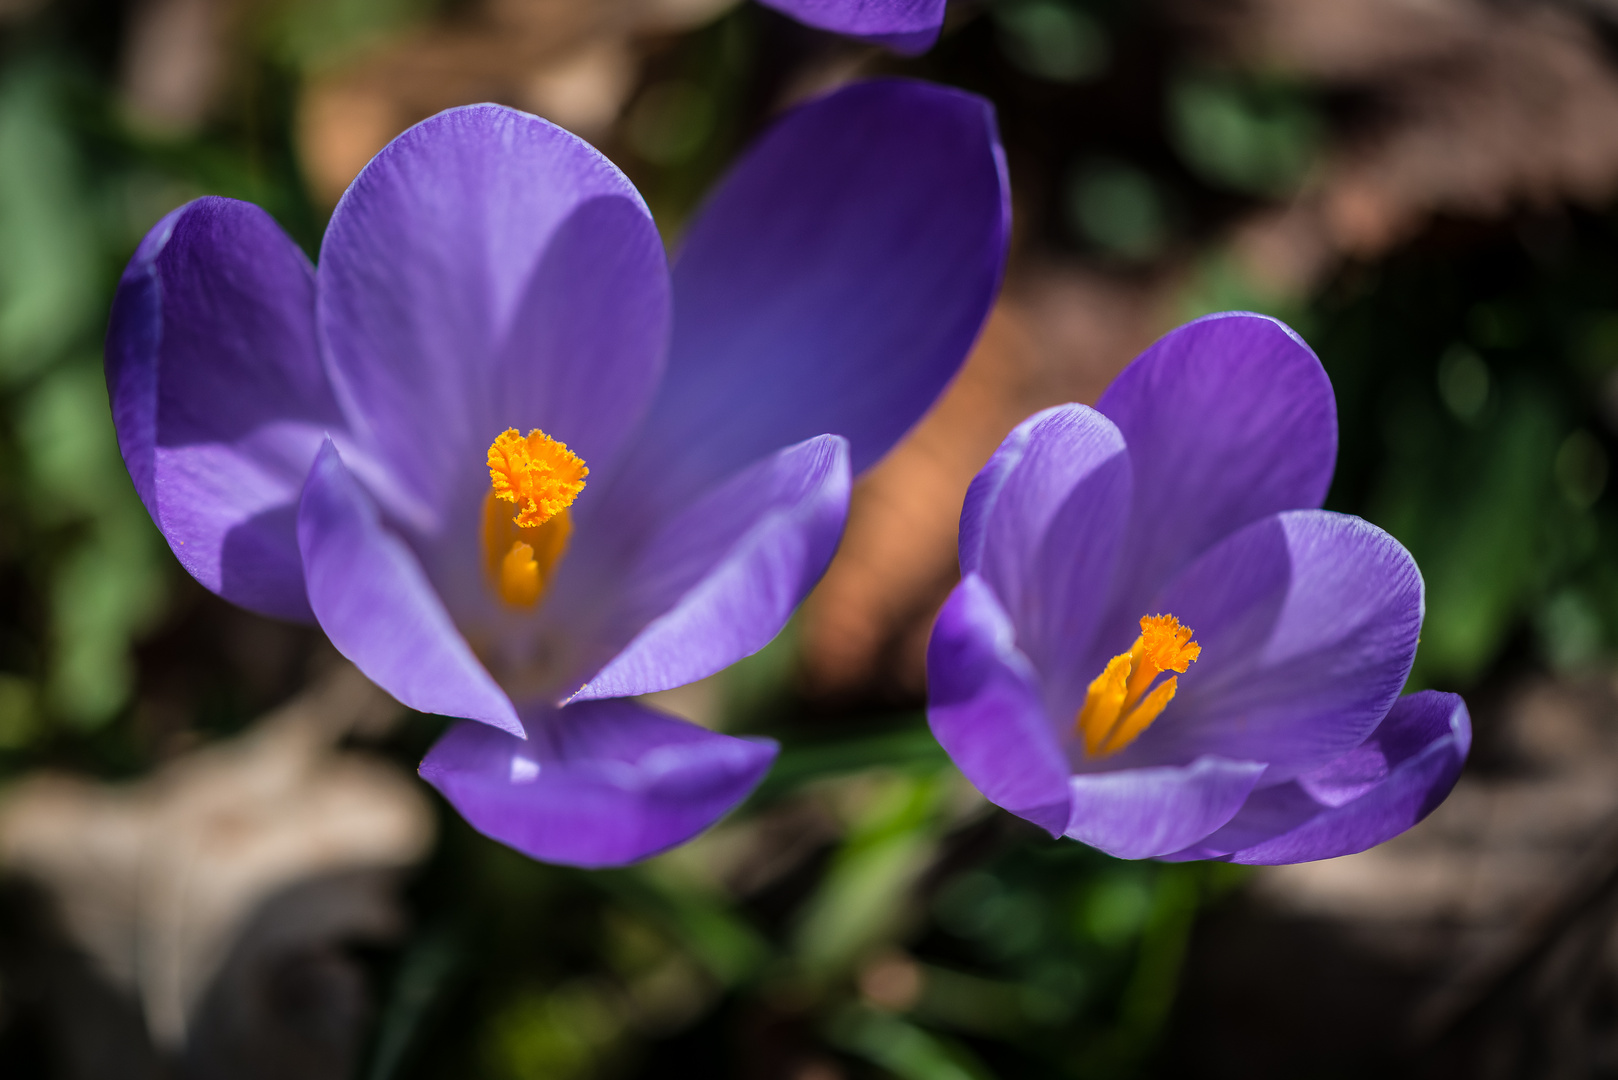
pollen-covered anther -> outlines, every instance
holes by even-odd
[[[514,427],[500,434],[489,448],[487,459],[494,497],[517,505],[516,524],[524,528],[538,527],[569,507],[583,489],[589,471],[582,459],[561,442],[535,428],[525,438]]]
[[[1200,657],[1201,646],[1192,640],[1193,632],[1171,615],[1154,615],[1140,619],[1141,633],[1128,651],[1112,658],[1102,673],[1089,686],[1086,698],[1075,719],[1076,730],[1084,737],[1086,754],[1105,758],[1126,748],[1157,719],[1177,693],[1177,678],[1173,675],[1153,688],[1154,681],[1166,671],[1183,673]]]
[[[498,591],[503,599],[514,606],[527,607],[536,602],[542,590],[540,568],[532,546],[522,541],[515,541],[500,563]]]

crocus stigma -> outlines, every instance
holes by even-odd
[[[644,201],[617,168],[583,141],[538,118],[492,104],[449,110],[401,134],[359,174],[334,211],[315,267],[260,208],[204,197],[169,214],[143,240],[118,287],[108,335],[107,375],[120,447],[139,495],[185,569],[214,593],[263,615],[317,622],[340,653],[406,706],[459,719],[429,752],[420,771],[476,828],[539,859],[591,867],[631,862],[685,841],[734,806],[763,778],[777,750],[768,739],[729,737],[665,716],[632,699],[710,675],[769,643],[824,570],[842,533],[852,476],[882,456],[927,409],[966,356],[999,285],[1010,211],[992,109],[978,97],[921,83],[886,79],[847,87],[786,114],[742,157],[692,222],[672,270]]]
[[[1124,858],[1221,859],[1246,863],[1296,863],[1357,852],[1395,836],[1427,815],[1453,788],[1470,746],[1470,720],[1460,697],[1431,690],[1399,697],[1411,669],[1423,614],[1423,583],[1413,559],[1393,537],[1358,518],[1319,510],[1334,470],[1337,433],[1334,395],[1317,357],[1291,329],[1261,315],[1230,313],[1199,319],[1166,335],[1122,372],[1095,406],[1063,405],[1031,416],[1008,436],[969,488],[959,528],[962,580],[939,613],[928,651],[929,725],[961,770],[992,802],[1045,828]]]

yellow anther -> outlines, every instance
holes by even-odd
[[[541,597],[568,544],[573,529],[568,508],[583,488],[588,470],[581,459],[560,442],[535,429],[525,438],[510,428],[497,438],[487,454],[492,487],[484,502],[481,534],[486,576],[500,600],[514,607],[532,607]],[[517,504],[515,516],[507,504]]]
[[[1079,716],[1079,727],[1085,738],[1087,752],[1093,755],[1099,752],[1122,710],[1127,694],[1127,685],[1131,671],[1132,660],[1130,654],[1124,653],[1110,660],[1103,672],[1089,685],[1085,704]]]
[[[491,586],[503,602],[516,607],[530,607],[539,599],[566,549],[572,529],[570,512],[565,510],[536,528],[521,528],[511,516],[508,505],[500,501],[492,491],[485,498],[481,534],[486,576]]]
[[[583,461],[565,445],[535,428],[524,438],[512,427],[499,435],[489,449],[487,459],[494,497],[517,504],[516,524],[527,529],[540,526],[567,508],[584,488],[588,470]]]
[[[1128,651],[1111,658],[1103,672],[1089,686],[1086,699],[1075,720],[1076,730],[1083,736],[1087,754],[1106,758],[1128,746],[1156,720],[1177,692],[1177,678],[1172,676],[1151,690],[1152,684],[1164,671],[1184,672],[1200,656],[1201,646],[1191,640],[1193,632],[1171,615],[1144,616],[1140,621],[1141,633]]]
[[[1177,676],[1171,676],[1153,690],[1123,718],[1100,749],[1100,756],[1108,756],[1121,750],[1130,744],[1156,720],[1177,693]]]
[[[517,540],[500,562],[498,590],[503,600],[514,606],[530,606],[536,602],[542,590],[540,570],[532,545]]]

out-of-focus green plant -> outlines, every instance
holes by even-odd
[[[1106,28],[1085,5],[1068,0],[1003,0],[990,9],[1000,47],[1015,66],[1033,77],[1059,83],[1080,83],[1104,74],[1110,60],[1110,44]]]
[[[857,958],[900,930],[907,896],[936,854],[940,831],[939,816],[946,793],[945,778],[935,769],[920,776],[870,774],[861,778],[862,790],[843,793],[853,796],[854,808],[848,813],[847,832],[812,900],[804,908],[793,939],[798,960],[812,978],[826,978],[845,974]]]
[[[101,238],[77,146],[63,123],[63,75],[49,60],[38,59],[8,67],[0,76],[0,253],[0,374],[11,384],[35,373],[79,343],[100,319]]]
[[[1169,88],[1169,133],[1179,154],[1208,182],[1246,194],[1271,197],[1289,195],[1303,178],[1320,148],[1322,124],[1306,96],[1297,88],[1278,81],[1206,74],[1180,76]]]
[[[125,702],[134,684],[129,645],[162,611],[167,556],[130,486],[115,448],[97,341],[109,292],[109,265],[132,242],[104,178],[90,176],[80,137],[67,118],[74,83],[65,64],[42,57],[10,66],[0,76],[0,381],[22,489],[13,510],[24,515],[32,549],[23,556],[41,572],[35,582],[45,614],[33,656],[9,658],[11,687],[5,742],[16,748],[43,730],[40,721],[50,715],[86,728],[105,723]]]
[[[1073,232],[1104,253],[1130,261],[1146,260],[1160,254],[1170,239],[1172,216],[1168,199],[1160,184],[1146,171],[1123,161],[1096,158],[1079,162],[1067,180],[1067,219]]]
[[[848,1075],[923,1080],[983,1080],[994,1077],[1122,1077],[1142,1075],[1170,1015],[1196,914],[1243,877],[1242,868],[1121,863],[1069,841],[1056,841],[991,809],[969,790],[914,712],[875,717],[839,735],[780,720],[791,708],[792,634],[764,652],[722,676],[710,698],[727,704],[713,720],[728,728],[767,731],[784,740],[782,759],[770,781],[736,817],[692,844],[634,868],[589,874],[535,864],[477,837],[454,818],[420,904],[438,927],[401,958],[381,1022],[369,1080],[455,1075],[477,1077],[789,1074],[796,1061],[838,1061]]]
[[[1462,260],[1414,252],[1372,274],[1352,275],[1316,304],[1316,343],[1337,388],[1343,434],[1340,467],[1331,505],[1362,514],[1393,532],[1415,554],[1427,582],[1427,616],[1413,681],[1462,689],[1475,683],[1515,640],[1530,644],[1541,659],[1563,670],[1588,664],[1618,648],[1618,507],[1607,479],[1617,429],[1618,351],[1611,348],[1612,305],[1618,293],[1618,231],[1607,218],[1582,215],[1558,226],[1549,244],[1506,234]]]
[[[422,20],[438,8],[438,0],[281,0],[264,6],[259,26],[267,53],[278,60],[298,70],[323,67],[380,42]]]

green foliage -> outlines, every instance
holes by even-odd
[[[1416,253],[1397,259],[1374,275],[1348,279],[1316,304],[1314,340],[1338,392],[1342,437],[1340,465],[1330,505],[1363,515],[1395,534],[1416,556],[1427,583],[1427,615],[1413,683],[1461,689],[1474,685],[1516,639],[1530,640],[1540,656],[1559,668],[1586,665],[1618,644],[1618,518],[1608,480],[1616,414],[1610,408],[1618,359],[1612,348],[1612,297],[1618,282],[1618,232],[1606,218],[1583,217],[1548,254],[1504,235],[1463,261]]]
[[[591,874],[535,864],[483,839],[446,812],[446,838],[415,902],[430,926],[394,967],[368,1075],[374,1080],[445,1076],[481,1078],[756,1074],[743,1061],[761,1039],[789,1060],[832,1056],[855,1076],[926,1080],[984,1080],[993,1076],[1126,1077],[1145,1073],[1171,1014],[1190,932],[1198,913],[1246,876],[1241,867],[1123,863],[987,811],[944,760],[893,753],[924,723],[915,713],[868,718],[864,737],[842,739],[779,721],[763,725],[783,741],[788,774],[712,834],[641,866]],[[732,873],[745,852],[763,858],[781,821],[809,818],[831,826],[788,876],[761,887],[739,885]]]
[[[1298,89],[1279,82],[1225,76],[1187,75],[1174,82],[1169,91],[1169,132],[1174,145],[1185,160],[1208,182],[1246,194],[1271,197],[1288,194],[1299,184],[1317,153],[1322,125],[1306,97]]]
[[[715,103],[709,90],[701,84],[680,79],[669,79],[651,86],[642,94],[628,117],[626,134],[631,146],[647,161],[660,166],[678,166],[691,160],[713,134],[715,123]]]
[[[1163,191],[1148,172],[1121,161],[1098,159],[1082,162],[1069,177],[1067,192],[1067,212],[1070,229],[1104,252],[1128,260],[1145,260],[1159,254],[1169,239],[1171,214]]]
[[[852,1054],[876,1064],[902,1080],[984,1080],[991,1075],[969,1054],[933,1032],[889,1014],[857,1006],[850,1006],[834,1020],[829,1030],[832,1041]]]
[[[803,908],[794,943],[799,961],[811,977],[824,978],[846,972],[856,959],[892,934],[919,877],[935,857],[945,785],[937,769],[930,776],[868,776],[846,834],[813,898]]]
[[[0,259],[0,377],[11,383],[34,373],[78,343],[99,319],[101,244],[93,203],[85,186],[79,151],[62,120],[62,76],[53,64],[43,58],[11,67],[0,76]]]
[[[688,34],[677,46],[649,59],[640,88],[629,103],[620,128],[618,161],[641,191],[666,237],[676,238],[682,224],[748,134],[763,120],[758,103],[748,93],[761,77],[762,50],[756,12],[745,5],[728,16]]]
[[[438,0],[281,0],[268,6],[263,19],[262,30],[267,51],[282,62],[299,69],[320,68],[369,46],[377,44],[433,12]]]
[[[1000,47],[1015,66],[1037,78],[1060,83],[1079,83],[1100,76],[1106,69],[1110,59],[1110,45],[1105,28],[1088,10],[1070,0],[1008,0],[990,8]]]
[[[170,561],[127,479],[113,437],[97,342],[116,264],[133,239],[111,208],[118,180],[90,175],[84,135],[69,122],[76,81],[67,66],[44,55],[8,68],[0,78],[0,383],[8,435],[15,449],[19,498],[13,509],[25,519],[30,548],[25,557],[42,571],[34,582],[45,617],[35,628],[37,653],[9,658],[6,741],[15,750],[47,732],[47,717],[91,727],[106,723],[125,703],[133,687],[130,644],[161,613]]]

